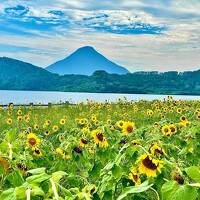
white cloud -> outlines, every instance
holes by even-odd
[[[15,1],[7,0],[0,7],[0,14],[4,13],[4,8],[11,7],[21,4],[28,6],[30,11],[26,15],[26,17],[34,16],[40,18],[53,19],[52,23],[56,23],[56,20],[70,20],[70,27],[62,26],[52,27],[51,31],[29,29],[22,27],[14,27],[18,30],[34,34],[36,36],[29,36],[25,37],[17,34],[0,32],[0,43],[14,45],[21,47],[28,47],[34,49],[26,52],[20,51],[15,53],[7,51],[0,53],[1,56],[9,56],[28,61],[40,66],[45,66],[65,57],[80,46],[89,45],[93,46],[106,56],[119,64],[124,65],[132,71],[141,70],[156,70],[163,71],[176,69],[180,71],[200,68],[200,48],[198,44],[200,43],[200,16],[199,12],[200,8],[200,2],[197,0],[178,0],[174,1],[170,0],[163,1],[143,0],[124,0],[108,1],[76,0],[72,1],[64,0],[56,0],[42,1],[36,0],[24,1]],[[140,22],[155,25],[164,25],[169,28],[163,34],[155,35],[121,35],[110,33],[94,31],[91,27],[83,26],[85,24],[97,23],[93,26],[99,26],[99,23],[104,23],[105,26],[109,26],[114,29],[118,29],[118,24],[130,26],[131,23]],[[51,10],[59,10],[64,12],[66,16],[53,16],[49,11]],[[110,17],[94,18],[104,14]],[[83,23],[83,18],[93,18]],[[82,23],[77,27],[76,23]]]

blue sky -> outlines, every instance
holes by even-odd
[[[26,61],[41,67],[45,67],[52,63],[65,57],[78,48],[82,46],[89,45],[93,47],[110,59],[123,66],[127,67],[130,71],[153,70],[163,71],[176,70],[180,71],[200,69],[200,0],[194,0],[110,0],[105,1],[93,0],[14,0],[0,0],[0,56],[6,56]]]

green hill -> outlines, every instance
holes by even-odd
[[[179,73],[175,71],[167,72],[163,73],[155,72],[140,72],[130,73],[122,75],[114,74],[109,74],[104,71],[97,71],[90,76],[82,75],[67,75],[61,76],[49,72],[44,69],[35,66],[24,62],[4,57],[0,59],[0,89],[15,90],[47,90],[61,91],[82,92],[86,92],[119,93],[133,93],[156,94],[179,94],[196,95],[200,95],[200,70],[191,72],[187,72]]]

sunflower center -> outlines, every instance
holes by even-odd
[[[142,164],[149,169],[154,170],[158,169],[157,168],[157,166],[151,161],[153,160],[150,160],[148,156],[142,161]]]
[[[127,126],[126,130],[127,128],[127,132],[131,133],[133,130],[133,126]]]
[[[165,132],[167,133],[168,131],[169,133],[169,129],[167,128],[165,128],[164,131]]]
[[[39,155],[40,154],[40,150],[37,150],[37,148],[34,152]]]
[[[102,142],[103,140],[103,134],[101,133],[99,133],[95,136],[97,136],[98,140]]]
[[[31,146],[34,146],[36,143],[36,139],[34,138],[30,138],[29,141],[28,141]]]
[[[163,153],[163,151],[158,149],[155,149],[155,153],[160,154],[162,155]]]
[[[173,127],[171,127],[171,132],[175,132],[175,128]]]
[[[137,182],[139,178],[139,176],[135,174],[132,173],[133,179]]]
[[[83,144],[87,144],[88,143],[87,140],[86,140],[83,138],[82,137],[81,141]]]

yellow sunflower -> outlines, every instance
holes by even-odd
[[[18,116],[17,119],[18,122],[22,122],[23,118],[22,116]]]
[[[178,113],[182,113],[182,108],[177,108],[176,112]]]
[[[149,150],[152,155],[160,157],[160,156],[165,155],[166,155],[166,154],[163,148],[161,147],[156,143],[154,144],[152,144],[149,149]]]
[[[184,127],[188,126],[190,123],[188,120],[184,120],[186,121],[181,121],[179,124]]]
[[[53,132],[57,132],[59,129],[60,128],[56,125],[55,124],[52,128]]]
[[[33,127],[34,130],[39,130],[39,127],[36,123]]]
[[[27,145],[31,147],[34,147],[39,146],[40,142],[41,142],[39,138],[34,134],[33,133],[29,133],[27,136]]]
[[[129,179],[133,181],[133,184],[134,182],[136,187],[138,185],[141,184],[141,178],[140,180],[139,174],[136,168],[134,167],[132,167],[129,174]]]
[[[123,129],[122,130],[124,135],[127,135],[131,133],[135,130],[135,123],[131,122],[125,122],[123,126]]]
[[[157,172],[161,173],[161,168],[163,168],[163,161],[158,160],[153,158],[149,155],[147,154],[143,154],[145,155],[140,156],[137,161],[138,164],[139,162],[139,165],[138,170],[140,174],[145,174],[149,177],[155,177],[157,174]]]
[[[103,148],[107,148],[108,147],[108,143],[106,137],[105,137],[103,132],[101,131],[103,130],[98,129],[93,131],[92,132],[91,134],[94,139],[95,144],[99,145],[99,147]]]
[[[186,117],[185,116],[181,116],[180,118],[180,122],[181,121],[183,122],[188,121]]]
[[[153,115],[153,111],[150,109],[148,109],[146,113],[148,116],[152,116]]]
[[[17,113],[17,115],[22,115],[22,110],[18,110]]]
[[[177,128],[175,124],[170,124],[169,127],[171,131],[170,134],[175,134],[177,132]]]
[[[161,132],[165,135],[170,136],[171,134],[171,130],[169,125],[164,125],[161,130],[163,131]]]
[[[88,143],[88,142],[85,138],[81,138],[80,141],[80,146],[82,147],[86,147]]]
[[[66,119],[62,118],[61,120],[60,118],[60,123],[61,125],[65,125],[66,121]]]
[[[10,118],[9,117],[6,121],[7,124],[10,125],[12,124],[13,120]]]
[[[42,156],[42,153],[40,149],[36,147],[34,148],[33,149],[33,153],[35,156],[40,157]]]
[[[125,122],[121,120],[116,122],[116,126],[121,129],[123,128]]]

